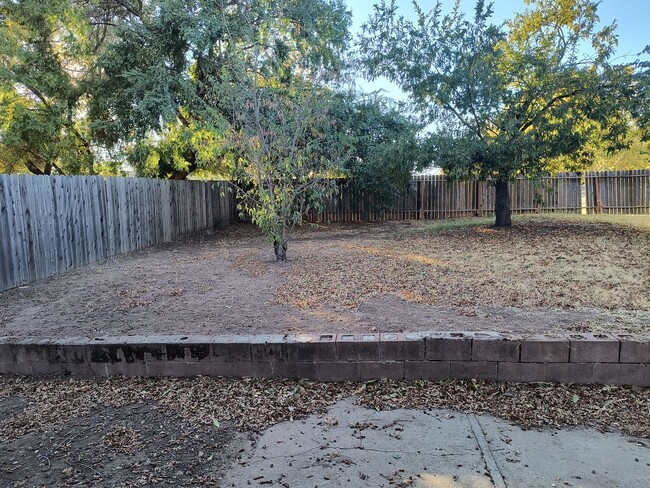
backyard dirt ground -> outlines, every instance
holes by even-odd
[[[630,433],[639,445],[647,446],[650,430],[647,420],[650,392],[649,388],[588,385],[512,384],[476,381],[406,382],[385,380],[362,383],[320,383],[303,380],[198,378],[190,379],[132,379],[116,378],[97,380],[17,378],[0,377],[0,486],[22,487],[61,486],[129,487],[150,486],[220,486],[220,479],[242,454],[253,448],[261,430],[282,421],[298,421],[312,414],[320,414],[323,426],[337,421],[326,414],[327,408],[350,396],[356,404],[377,411],[403,408],[424,411],[441,408],[471,413],[487,413],[527,428],[585,426]],[[640,469],[650,466],[650,458],[638,459]],[[257,486],[268,482],[259,480],[252,483]]]
[[[361,223],[303,227],[295,232],[290,242],[287,262],[275,263],[271,247],[251,225],[237,224],[218,231],[201,233],[179,241],[119,256],[68,273],[0,293],[0,336],[80,336],[170,334],[252,334],[330,332],[382,332],[436,330],[483,330],[523,332],[597,331],[650,333],[650,216],[609,217],[555,216],[519,217],[511,229],[495,229],[484,219],[426,222]]]

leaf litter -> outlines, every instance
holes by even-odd
[[[426,410],[437,408],[453,409],[469,413],[485,413],[513,422],[525,428],[580,426],[590,426],[605,430],[618,430],[650,439],[650,388],[540,383],[527,384],[490,382],[473,380],[452,380],[443,382],[378,380],[361,383],[355,382],[328,383],[289,379],[232,379],[201,377],[190,379],[157,378],[141,379],[114,378],[98,380],[62,379],[34,379],[15,377],[0,377],[0,397],[19,397],[28,400],[25,407],[0,423],[0,439],[13,439],[29,433],[48,430],[72,417],[91,415],[98,406],[121,408],[136,404],[151,403],[157,411],[177,415],[193,423],[219,429],[225,421],[243,431],[258,431],[280,422],[304,418],[311,414],[323,414],[329,406],[347,397],[354,397],[359,405],[378,410],[403,408]],[[138,442],[138,431],[117,425],[104,441],[106,445],[115,447],[113,439],[120,433]]]
[[[433,305],[462,307],[475,305],[504,307],[573,309],[582,308],[620,309],[650,311],[650,233],[645,229],[607,223],[558,217],[553,219],[528,217],[507,230],[470,226],[430,231],[427,224],[413,225],[411,229],[387,231],[388,225],[377,226],[374,232],[363,232],[325,241],[307,238],[295,244],[301,254],[277,293],[278,302],[305,308],[318,307],[357,307],[373,298],[393,293],[409,301]]]

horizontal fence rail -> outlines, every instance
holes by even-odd
[[[372,211],[372,198],[354,186],[354,182],[340,182],[338,194],[328,200],[322,213],[309,213],[305,218],[312,222],[343,222],[393,220],[421,220],[494,215],[495,189],[489,183],[477,180],[461,181],[448,181],[443,175],[428,175],[414,178],[406,192],[400,196],[394,206],[380,215]],[[650,169],[625,171],[574,173],[560,173],[554,176],[533,180],[520,177],[510,184],[511,211],[516,214],[554,212],[577,213],[650,213]]]
[[[234,194],[228,191],[228,182],[173,181],[169,180],[91,176],[52,176],[0,175],[0,291],[60,273],[118,254],[173,240],[185,234],[201,230],[215,228],[230,222],[234,217]]]

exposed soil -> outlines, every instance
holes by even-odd
[[[172,413],[160,411],[156,405],[149,402],[137,403],[119,408],[100,404],[83,413],[60,411],[67,405],[49,403],[50,409],[60,412],[65,421],[14,435],[10,434],[3,439],[0,457],[0,487],[86,486],[103,487],[175,486],[216,486],[237,455],[247,444],[246,435],[225,424],[218,428],[186,420]],[[19,396],[0,397],[0,411],[4,419],[3,427],[33,407],[33,400],[27,405],[26,398]],[[46,404],[50,401],[44,390],[37,403]]]
[[[220,479],[243,451],[254,446],[259,430],[280,422],[302,419],[311,414],[324,414],[328,407],[345,398],[354,397],[355,403],[374,410],[405,408],[424,410],[444,408],[470,413],[489,413],[527,428],[576,426],[585,425],[605,430],[620,430],[641,438],[650,438],[650,425],[647,421],[650,388],[571,385],[493,383],[480,381],[410,382],[385,380],[362,383],[320,383],[303,380],[198,378],[192,379],[131,379],[115,378],[99,380],[13,378],[0,377],[0,487],[58,486],[134,487],[139,486],[220,486]]]
[[[512,229],[498,230],[483,224],[441,228],[425,224],[352,224],[300,229],[290,243],[288,262],[274,263],[272,248],[251,225],[238,225],[124,255],[0,294],[0,336],[79,336],[169,334],[237,334],[351,331],[485,330],[525,332],[570,331],[650,332],[650,228],[639,228],[583,219],[557,217],[520,219]]]

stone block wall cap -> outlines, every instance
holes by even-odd
[[[367,334],[338,334],[336,340],[338,342],[375,342],[379,341],[379,334],[373,333]]]

